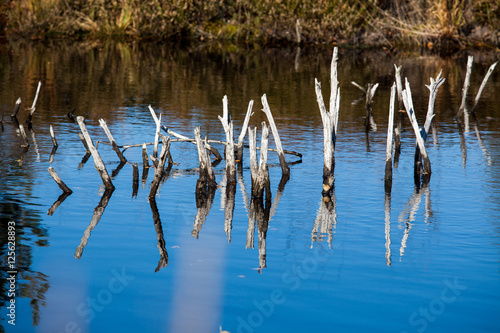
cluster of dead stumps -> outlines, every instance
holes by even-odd
[[[197,238],[212,205],[217,185],[214,167],[224,159],[212,144],[222,144],[225,148],[225,230],[230,242],[236,187],[238,182],[244,187],[241,176],[244,148],[249,148],[251,179],[251,199],[245,198],[245,204],[249,204],[249,223],[246,248],[253,248],[255,224],[258,230],[259,264],[261,269],[266,266],[265,242],[268,223],[274,206],[278,203],[290,174],[289,164],[302,162],[302,154],[292,151],[284,150],[266,96],[262,95],[263,110],[267,117],[276,147],[272,149],[268,148],[269,129],[266,122],[262,122],[261,147],[256,147],[257,127],[249,128],[249,120],[252,115],[253,101],[250,101],[241,132],[236,142],[234,137],[233,122],[229,117],[227,96],[223,97],[223,116],[218,116],[226,136],[226,142],[202,138],[200,126],[195,128],[192,137],[179,134],[161,124],[161,117],[149,105],[149,110],[156,124],[155,142],[118,146],[104,120],[100,119],[99,123],[110,142],[96,142],[110,145],[120,159],[120,164],[114,174],[129,162],[133,168],[133,196],[137,195],[139,180],[138,163],[127,161],[123,154],[125,150],[134,147],[142,147],[143,182],[145,182],[150,168],[154,168],[154,177],[150,186],[149,198],[158,239],[158,246],[161,256],[156,272],[169,263],[159,214],[155,199],[159,186],[168,176],[174,164],[170,151],[172,142],[190,142],[196,145],[199,159],[199,178],[195,188],[197,210],[192,235]],[[425,146],[434,115],[434,104],[438,90],[445,80],[440,73],[427,86],[430,92],[427,114],[424,125],[420,127],[416,119],[410,87],[407,78],[403,84],[400,73],[402,68],[395,66],[395,82],[392,86],[390,95],[385,174],[386,208],[390,209],[390,196],[392,184],[393,151],[395,165],[401,151],[401,134],[405,112],[413,128],[416,139],[414,166],[414,175],[416,190],[412,203],[420,203],[421,189],[426,189],[431,177],[431,163]],[[340,90],[337,75],[338,51],[335,47],[331,64],[331,91],[328,110],[322,95],[321,85],[316,79],[315,84],[316,95],[322,119],[324,139],[323,198],[312,232],[312,241],[320,240],[327,233],[331,243],[331,230],[336,221],[334,186],[335,148],[340,107]],[[97,170],[103,181],[105,191],[74,255],[80,259],[91,232],[99,221],[115,188],[104,163],[86,127],[83,116],[75,118],[81,130],[80,137],[86,150],[85,161],[92,156]],[[485,85],[497,63],[490,67],[478,91],[471,110],[467,108],[466,98],[469,86],[473,58],[469,56],[466,76],[462,94],[462,103],[456,117],[459,130],[462,131],[462,116],[467,127],[471,118],[476,127],[475,110]],[[267,159],[268,151],[278,152],[282,175],[273,203],[272,198]],[[364,93],[366,116],[365,127],[367,133],[376,127],[372,114],[371,103],[379,84],[368,84],[366,88],[352,81]],[[48,171],[64,192],[47,212],[51,216],[57,208],[72,192],[58,176],[51,166]],[[16,121],[21,101],[19,98],[11,115],[24,141],[25,154],[30,145],[24,127]],[[386,215],[387,264],[390,265],[390,220]],[[34,112],[41,84],[39,84],[32,107],[28,109],[27,125],[31,128],[31,116]],[[50,131],[54,147],[50,157],[51,161],[58,146],[51,125]],[[290,163],[286,161],[285,154],[295,155],[299,160]],[[147,145],[153,145],[153,154],[148,156]],[[395,113],[396,95],[400,112]],[[248,131],[248,145],[243,144]],[[256,157],[260,149],[260,160]],[[403,237],[402,250],[406,241]],[[153,166],[148,165],[151,159]]]

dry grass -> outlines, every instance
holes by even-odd
[[[306,43],[332,43],[391,47],[395,45],[414,44],[453,50],[475,42],[498,46],[500,37],[497,29],[500,24],[500,2],[496,0],[417,0],[413,1],[385,0],[266,0],[254,1],[232,0],[170,0],[24,0],[3,2],[8,4],[6,34],[38,38],[53,36],[112,36],[122,38],[152,38],[156,39],[185,38],[228,40],[238,42],[277,43],[296,42],[295,21],[300,19],[302,40]]]

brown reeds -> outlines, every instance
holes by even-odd
[[[275,42],[295,44],[310,43],[329,43],[333,41],[355,45],[384,45],[389,46],[409,44],[417,44],[449,52],[469,44],[480,46],[486,44],[498,45],[497,28],[500,24],[499,3],[495,0],[468,1],[464,0],[421,0],[400,2],[396,0],[376,1],[362,0],[353,2],[348,0],[328,1],[303,0],[299,2],[251,1],[222,2],[218,1],[188,0],[171,1],[151,0],[146,3],[136,0],[98,1],[73,1],[70,7],[65,1],[43,0],[11,1],[9,6],[4,6],[7,19],[7,34],[37,37],[66,36],[109,36],[127,38],[171,39],[180,37],[204,40],[221,40],[270,43]]]

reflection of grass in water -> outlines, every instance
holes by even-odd
[[[2,94],[10,108],[19,96],[24,101],[18,118],[23,123],[25,115],[24,107],[31,105],[38,81],[42,80],[43,86],[35,115],[35,130],[39,136],[48,128],[36,126],[37,122],[58,123],[67,121],[66,114],[75,107],[74,114],[84,116],[94,126],[99,118],[119,121],[120,107],[140,108],[141,121],[151,121],[146,106],[153,101],[158,104],[152,106],[165,114],[165,121],[176,121],[187,123],[197,115],[196,108],[206,108],[202,115],[216,120],[221,108],[223,95],[228,95],[232,114],[237,122],[243,119],[249,100],[259,98],[262,93],[267,93],[274,114],[284,125],[304,116],[297,110],[307,110],[314,117],[320,117],[313,93],[298,99],[293,96],[299,87],[293,85],[298,76],[306,75],[312,77],[328,72],[330,49],[318,53],[308,48],[301,49],[299,72],[293,70],[297,50],[282,48],[262,51],[221,47],[215,44],[206,44],[206,49],[195,46],[183,48],[153,43],[124,43],[89,41],[77,43],[62,41],[55,43],[24,42],[19,41],[8,46],[9,52],[17,56],[15,65],[7,58],[1,58],[4,70],[0,72],[0,82],[11,82],[13,77],[22,77],[22,80],[16,80]],[[356,59],[346,52],[340,67],[347,77],[341,80],[344,86],[350,81],[363,82],[368,76],[377,78],[392,75],[394,62],[403,65],[403,75],[411,73],[414,80],[421,83],[413,89],[423,89],[426,97],[428,92],[423,85],[442,68],[451,92],[461,91],[465,74],[465,65],[457,64],[455,60],[430,57],[420,60],[401,53],[400,58],[388,59],[384,53],[371,53],[372,57],[362,57],[367,65],[362,71],[357,70]],[[355,121],[356,113],[340,113],[343,119]],[[219,123],[205,129],[210,133],[220,133]],[[263,119],[259,111],[251,119],[258,125]],[[379,118],[379,109],[380,102],[374,105],[374,116]],[[191,131],[191,125],[187,128],[176,128],[178,132]],[[229,84],[222,81],[223,77],[231,77]],[[473,74],[485,74],[479,70],[474,69]],[[472,86],[471,91],[476,91],[478,87]],[[493,60],[481,60],[489,64]],[[425,60],[424,70],[420,67]]]
[[[267,0],[255,1],[231,1],[179,0],[171,1],[149,0],[117,0],[113,1],[93,0],[19,0],[4,6],[7,13],[7,31],[33,37],[62,36],[75,36],[79,35],[154,38],[193,37],[204,40],[211,39],[256,42],[296,42],[295,23],[299,18],[302,29],[302,40],[306,42],[332,42],[355,44],[425,44],[437,47],[457,47],[464,43],[466,37],[471,37],[498,45],[496,29],[500,24],[500,4],[494,0],[482,0],[471,2],[463,0],[421,0],[402,2],[396,0],[318,1],[314,0],[276,1]]]

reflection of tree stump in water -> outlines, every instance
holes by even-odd
[[[324,235],[327,235],[328,245],[331,249],[332,245],[333,235],[333,230],[335,227],[337,222],[336,205],[336,200],[334,188],[327,194],[324,194],[320,203],[320,206],[317,213],[317,217],[314,223],[313,229],[311,233],[311,242],[322,242]],[[311,246],[312,249],[312,243]]]
[[[270,195],[264,200],[263,196],[259,198],[255,197],[252,197],[250,203],[247,235],[246,248],[254,248],[254,240],[255,224],[257,225],[258,239],[259,263],[259,273],[261,273],[263,269],[267,267],[266,254],[266,242],[269,219],[270,219],[271,203]]]
[[[225,215],[224,229],[227,236],[228,242],[229,244],[231,241],[231,237],[232,223],[235,204],[236,183],[229,183],[226,185],[225,202],[225,210],[224,217]]]
[[[266,240],[269,221],[270,213],[271,202],[270,198],[266,198],[265,205],[263,198],[252,198],[252,203],[251,207],[253,207],[255,212],[255,216],[257,223],[258,239],[259,261],[259,273],[265,268],[267,267],[266,254]]]
[[[192,236],[198,238],[200,232],[213,203],[216,188],[212,186],[208,187],[207,188],[206,183],[198,179],[195,192],[196,198],[197,213],[195,219],[192,232]]]
[[[158,272],[162,268],[167,266],[169,261],[167,250],[166,250],[164,238],[162,226],[159,213],[156,202],[154,197],[150,199],[150,204],[152,212],[155,229],[157,236],[158,242],[157,246],[159,250],[160,255],[160,259],[156,268],[154,272]]]
[[[77,248],[74,255],[77,259],[81,259],[84,247],[87,245],[89,237],[91,232],[97,225],[100,220],[109,201],[114,190],[105,190],[105,191],[99,203],[94,210],[93,216],[89,225],[85,231],[80,244]]]

